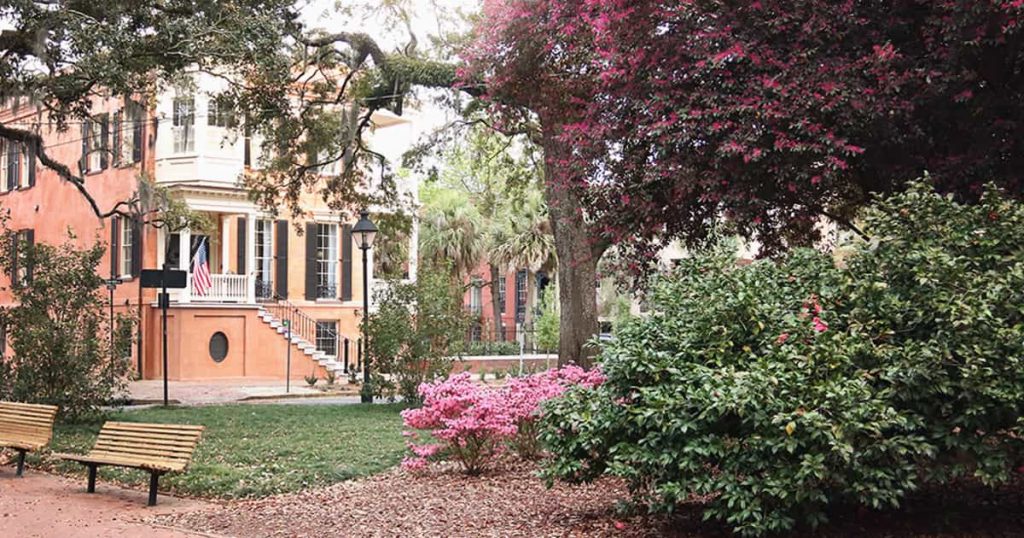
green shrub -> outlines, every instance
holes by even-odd
[[[549,352],[558,350],[560,334],[560,314],[558,309],[557,294],[557,289],[553,291],[549,290],[541,304],[541,314],[537,319],[535,324],[536,330],[537,344],[540,349],[546,352]]]
[[[98,244],[87,250],[77,249],[70,240],[60,246],[38,243],[34,245],[16,239],[13,233],[5,231],[0,238],[0,259],[7,274],[17,274],[22,283],[11,287],[15,305],[0,309],[0,323],[7,328],[6,334],[13,351],[5,357],[0,355],[0,399],[58,405],[62,419],[76,420],[95,415],[101,406],[124,394],[131,370],[131,345],[134,323],[133,316],[118,314],[111,326],[105,297],[101,288],[104,282],[96,270],[105,251],[104,245]]]
[[[476,341],[469,342],[464,353],[469,356],[489,356],[498,355],[502,356],[517,355],[521,352],[518,342],[512,341]]]
[[[653,293],[651,316],[628,323],[604,351],[601,364],[609,380],[598,389],[574,391],[547,406],[543,439],[554,455],[544,471],[548,480],[589,481],[605,473],[626,478],[638,502],[664,512],[693,495],[710,495],[705,516],[726,522],[742,535],[759,535],[823,521],[829,503],[853,503],[875,508],[898,506],[902,497],[922,484],[966,476],[991,484],[1006,481],[1024,453],[1024,259],[1024,206],[990,192],[979,204],[967,207],[935,193],[919,182],[906,193],[876,202],[863,217],[873,241],[850,256],[847,268],[837,268],[831,257],[812,251],[799,250],[777,260],[738,266],[729,251],[714,251],[683,261],[673,277],[661,279]]]
[[[371,314],[368,328],[370,344],[372,388],[374,395],[391,399],[400,396],[407,402],[414,405],[421,400],[417,390],[420,384],[450,374],[455,358],[451,351],[462,343],[468,324],[468,319],[461,302],[461,285],[452,281],[447,270],[423,265],[414,283],[389,282],[376,296],[377,311]]]

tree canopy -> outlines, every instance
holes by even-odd
[[[972,199],[990,179],[1018,193],[1024,168],[1024,144],[1016,134],[1022,121],[1022,7],[1020,2],[932,2],[905,0],[892,2],[764,1],[755,2],[549,1],[549,25],[560,32],[538,49],[568,66],[561,70],[576,74],[573,87],[587,91],[581,117],[563,128],[562,142],[576,148],[575,160],[591,183],[585,193],[587,210],[613,242],[632,241],[651,253],[655,236],[700,240],[725,216],[744,236],[757,238],[768,252],[816,239],[816,224],[823,215],[847,225],[872,192],[889,192],[928,172],[940,188]],[[582,76],[591,86],[574,84]]]

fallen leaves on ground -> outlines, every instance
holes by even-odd
[[[271,537],[403,536],[409,537],[458,536],[501,537],[643,537],[664,536],[658,520],[646,517],[626,517],[616,512],[616,502],[629,496],[622,481],[603,479],[593,484],[580,486],[558,485],[548,490],[535,474],[536,467],[526,463],[511,463],[505,469],[475,477],[463,475],[452,467],[439,466],[422,473],[413,474],[397,469],[370,478],[337,484],[330,487],[248,501],[235,502],[200,512],[160,517],[156,522],[198,531],[232,536]]]

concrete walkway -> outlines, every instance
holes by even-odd
[[[285,383],[280,380],[236,379],[202,381],[169,381],[168,398],[182,405],[198,405],[221,404],[268,398],[320,399],[308,397],[326,396],[324,392],[312,387],[301,381],[291,383],[290,391],[286,393]],[[159,380],[143,380],[130,383],[129,388],[130,398],[134,401],[160,402],[163,397],[163,383]],[[329,398],[343,398],[352,394],[358,395],[358,388],[353,388],[349,394],[335,395]]]
[[[157,507],[146,507],[148,494],[144,491],[127,490],[113,486],[108,483],[98,482],[95,495],[86,493],[86,480],[60,477],[29,468],[22,479],[16,478],[12,467],[0,467],[0,536],[23,538],[93,538],[116,537],[175,538],[207,537],[212,535],[186,531],[145,523],[145,519],[158,515],[183,513],[210,507],[209,503],[160,495]]]

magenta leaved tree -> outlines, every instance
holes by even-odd
[[[1019,135],[1023,113],[1022,1],[942,2],[911,0],[857,2],[821,0],[697,1],[571,0],[511,3],[549,11],[538,28],[511,13],[506,27],[520,30],[523,53],[497,48],[491,51],[507,68],[490,86],[558,103],[561,121],[556,132],[590,184],[580,193],[588,217],[611,242],[625,242],[651,253],[653,237],[700,240],[725,216],[745,236],[758,238],[768,252],[815,238],[814,224],[824,215],[846,225],[871,193],[897,190],[908,180],[929,173],[940,188],[970,198],[979,194],[983,183],[993,181],[1018,194],[1024,169],[1024,139]],[[517,60],[527,53],[542,59],[533,71]],[[536,69],[552,77],[535,76]]]

